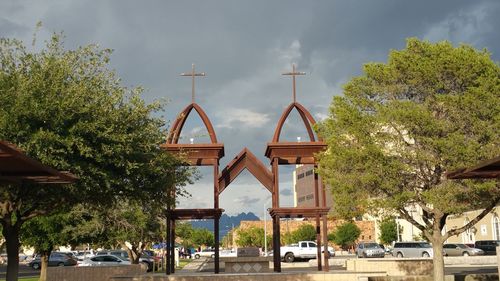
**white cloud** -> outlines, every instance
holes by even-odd
[[[248,109],[243,109],[231,108],[226,111],[220,113],[218,117],[222,120],[216,127],[221,128],[232,128],[235,126],[242,126],[253,128],[258,128],[264,126],[269,120],[268,114],[258,113],[259,112],[254,112]]]

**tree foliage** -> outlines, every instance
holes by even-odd
[[[182,186],[190,179],[190,168],[179,166],[180,160],[161,150],[158,145],[163,142],[165,122],[156,115],[164,108],[162,102],[145,103],[141,98],[142,88],[124,88],[120,80],[108,66],[111,51],[91,45],[67,51],[62,44],[62,36],[55,33],[40,52],[29,51],[19,40],[0,38],[0,132],[0,140],[7,140],[24,150],[27,154],[56,169],[70,171],[80,178],[75,184],[55,187],[46,185],[33,186],[26,182],[19,185],[9,184],[0,186],[0,221],[7,245],[9,255],[8,280],[13,280],[17,277],[11,275],[16,266],[19,231],[24,223],[33,217],[53,213],[82,202],[92,207],[103,209],[123,200],[141,201],[160,208],[169,201],[172,186],[177,186],[177,192],[183,194]]]
[[[181,221],[176,223],[176,227],[175,230],[176,236],[183,240],[182,241],[181,243],[184,248],[189,248],[193,246],[192,237],[194,230],[192,226],[189,222],[183,222]]]
[[[293,243],[296,243],[300,241],[312,241],[316,240],[316,230],[314,226],[310,224],[304,224],[299,227],[299,228],[292,232],[292,237]]]
[[[458,180],[446,180],[446,172],[476,164],[480,161],[500,155],[500,69],[486,50],[479,51],[467,45],[454,46],[448,42],[431,43],[412,38],[408,40],[405,50],[391,50],[387,63],[369,63],[363,66],[363,75],[352,79],[344,87],[343,96],[334,97],[330,110],[330,116],[318,126],[319,133],[327,140],[328,150],[321,157],[320,173],[330,185],[336,204],[333,211],[340,217],[352,218],[369,210],[385,208],[396,212],[423,232],[437,248],[449,237],[461,233],[475,223],[500,201],[499,181]],[[484,209],[480,216],[464,227],[449,230],[441,235],[447,217],[451,214],[457,214],[474,209]],[[441,249],[435,248],[435,279],[440,280],[443,273]],[[417,205],[423,209],[423,222],[415,221],[406,209],[407,205]]]
[[[203,245],[209,247],[214,247],[215,245],[214,234],[208,230],[204,228],[197,228],[193,230],[192,235],[192,243],[197,246],[201,246]]]
[[[395,220],[394,219],[389,217],[382,220],[379,227],[380,229],[380,237],[379,237],[382,243],[387,245],[392,243],[393,241],[397,241],[398,237],[397,236],[398,231],[397,228],[398,227]],[[402,231],[401,228],[400,231]]]
[[[328,236],[328,240],[333,242],[338,245],[343,249],[346,250],[353,246],[361,233],[361,231],[355,223],[351,222],[346,222],[341,225],[333,232]]]
[[[242,247],[255,247],[264,248],[265,243],[264,238],[265,233],[263,228],[257,227],[251,227],[244,229],[238,229],[237,234],[236,244]],[[272,236],[268,234],[267,240],[268,248],[271,246]]]

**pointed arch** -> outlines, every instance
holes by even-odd
[[[194,108],[202,120],[210,136],[211,143],[215,144],[217,141],[216,135],[213,127],[207,115],[199,105],[195,103],[191,103],[178,115],[171,129],[167,138],[167,143],[172,144],[177,144],[182,130],[185,123],[187,119],[193,108]]]
[[[293,102],[286,108],[278,122],[273,138],[273,142],[279,142],[279,140],[284,123],[293,109],[295,108],[298,112],[306,128],[311,142],[316,142],[314,132],[312,128],[316,123],[315,119],[312,116],[306,108],[297,102]],[[318,140],[321,141],[321,139],[318,135]]]
[[[261,183],[272,193],[273,191],[274,179],[273,175],[255,155],[249,150],[245,147],[228,165],[224,168],[219,176],[219,190],[218,194],[220,195],[231,182],[245,169],[246,169]]]

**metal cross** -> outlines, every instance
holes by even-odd
[[[292,72],[282,73],[282,75],[291,75],[293,79],[293,101],[295,104],[296,100],[296,81],[295,76],[300,75],[304,75],[307,73],[303,72],[297,72],[296,70],[296,66],[294,62],[292,65]]]
[[[192,64],[192,71],[189,73],[182,73],[179,75],[184,76],[191,76],[192,78],[192,103],[194,103],[195,99],[195,76],[206,76],[206,74],[204,72],[200,73],[196,73],[195,70],[195,64]]]

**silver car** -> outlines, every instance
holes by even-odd
[[[115,266],[130,265],[130,261],[124,259],[120,257],[112,255],[98,255],[93,257],[85,259],[78,265],[81,266]]]
[[[433,257],[433,250],[431,245],[427,242],[420,241],[422,242],[396,242],[393,249],[392,254],[399,258],[404,258],[402,257],[408,258],[425,257],[423,258]]]
[[[444,252],[446,256],[469,256],[484,255],[484,251],[480,249],[472,248],[464,244],[458,243],[452,243],[448,244],[444,244],[443,247]]]
[[[372,242],[360,242],[356,248],[356,251],[357,257],[362,258],[375,257],[379,257],[383,258],[385,255],[385,251],[378,243]]]

